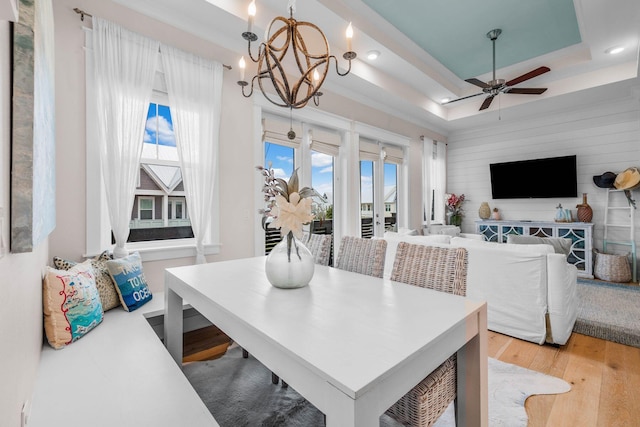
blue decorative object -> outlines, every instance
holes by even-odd
[[[152,299],[152,295],[146,283],[142,267],[141,259],[139,253],[136,252],[126,257],[112,260],[106,262],[107,267],[114,282],[122,304],[126,311],[133,311],[140,307]]]

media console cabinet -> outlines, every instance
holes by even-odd
[[[476,233],[483,235],[485,240],[500,243],[506,243],[508,234],[527,235],[542,237],[552,237],[567,238],[572,240],[571,250],[568,256],[568,262],[578,267],[578,277],[593,278],[593,266],[592,259],[593,244],[592,235],[593,223],[571,222],[529,221],[487,220],[477,220],[476,225]]]

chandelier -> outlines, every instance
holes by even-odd
[[[244,92],[249,83],[244,78],[246,63],[243,56],[240,60],[239,65],[241,78],[238,83],[242,88],[242,95],[249,98],[253,93],[256,81],[266,99],[275,105],[292,109],[304,108],[312,98],[315,105],[319,106],[320,89],[328,73],[331,59],[335,60],[336,72],[339,76],[346,76],[351,71],[351,62],[357,55],[352,49],[351,45],[353,30],[350,22],[346,31],[347,51],[342,57],[348,61],[348,70],[342,74],[339,70],[336,57],[329,54],[329,45],[325,36],[318,26],[309,22],[297,21],[292,17],[295,10],[295,0],[289,0],[289,18],[278,16],[271,21],[265,33],[265,40],[258,47],[257,58],[252,54],[251,43],[257,41],[258,37],[252,30],[256,9],[254,0],[249,5],[247,31],[242,33],[242,37],[247,40],[249,57],[257,66],[257,74],[252,77],[249,94]],[[285,69],[296,73],[287,75]]]

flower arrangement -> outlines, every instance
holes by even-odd
[[[300,188],[296,168],[287,182],[283,179],[275,177],[274,170],[270,167],[257,166],[256,168],[264,177],[265,183],[262,190],[266,204],[266,208],[258,210],[262,215],[262,225],[265,231],[267,227],[280,229],[282,235],[287,237],[287,253],[290,262],[292,243],[295,247],[297,256],[301,258],[293,237],[301,239],[303,235],[303,225],[308,224],[315,218],[312,212],[313,197],[323,198],[314,189],[309,187]]]
[[[463,210],[462,209],[462,205],[465,200],[465,194],[458,195],[452,193],[446,196],[446,208],[448,212],[447,216],[449,220],[449,225],[455,225],[460,226],[462,221]]]
[[[449,212],[460,215],[462,214],[462,204],[465,200],[465,195],[461,193],[460,197],[453,193],[448,195],[447,196],[446,203],[446,207]]]

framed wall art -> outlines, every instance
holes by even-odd
[[[12,138],[11,179],[11,235],[10,250],[15,253],[30,252],[51,233],[55,226],[55,126],[54,33],[52,5],[51,0],[19,0],[19,21],[14,23],[13,60]]]

